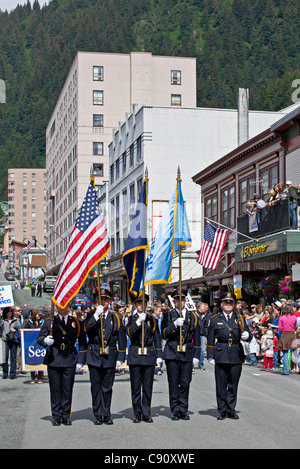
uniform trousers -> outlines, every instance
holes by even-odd
[[[242,364],[215,364],[215,371],[216,389],[217,403],[218,411],[222,412],[221,411],[233,413],[235,410],[237,398],[237,393],[238,385],[241,374],[242,368]]]
[[[109,367],[107,368],[88,365],[89,369],[91,386],[92,401],[92,405],[93,413],[96,419],[98,419],[101,417],[111,417],[110,408],[111,410],[112,389],[114,381],[115,375],[115,367]]]
[[[166,364],[169,388],[169,398],[171,413],[174,414],[179,413],[186,414],[188,410],[189,389],[192,378],[192,370],[193,366],[192,361],[165,360]]]
[[[151,403],[155,366],[139,365],[129,365],[130,372],[131,392],[133,411],[136,418],[146,417],[150,417],[151,411]]]
[[[71,409],[73,388],[75,376],[75,367],[56,367],[48,366],[48,377],[50,389],[50,393],[51,409],[54,420],[59,421],[62,419],[69,419],[71,416]]]

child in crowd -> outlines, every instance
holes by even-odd
[[[267,362],[266,355],[264,347],[264,342],[266,338],[267,328],[262,328],[261,331],[261,337],[258,339],[258,343],[260,344],[260,354],[263,359],[263,365],[260,367],[263,368],[267,368],[266,364]]]
[[[262,345],[262,351],[264,358],[264,363],[262,367],[260,368],[265,368],[267,372],[273,369],[273,351],[274,347],[273,342],[273,334],[272,330],[267,330],[263,338]]]
[[[257,365],[257,356],[259,353],[259,344],[255,335],[254,333],[253,335],[254,330],[255,329],[251,327],[249,328],[251,332],[253,337],[249,344],[249,353],[247,359],[250,363],[250,366],[254,366]]]

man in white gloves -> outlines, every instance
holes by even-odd
[[[126,336],[124,327],[120,318],[115,312],[110,309],[112,293],[106,289],[100,289],[101,305],[98,306],[95,313],[88,316],[85,322],[85,330],[88,335],[88,342],[86,363],[87,363],[89,370],[91,385],[92,403],[93,413],[96,419],[94,423],[96,425],[104,424],[109,425],[114,424],[111,415],[111,406],[112,392],[115,376],[115,368],[121,365],[125,359],[126,349]],[[101,321],[103,326],[103,338],[101,331]],[[104,345],[104,350],[102,347],[102,338]]]
[[[188,311],[185,307],[185,300],[187,292],[182,289],[181,294],[182,305],[181,303],[182,317],[180,317],[180,293],[178,288],[172,294],[175,305],[174,309],[164,313],[161,325],[162,336],[166,341],[163,356],[166,364],[169,388],[169,398],[172,420],[189,420],[188,409],[189,390],[192,377],[192,370],[198,366],[200,357],[200,330],[197,316],[194,311]],[[183,344],[182,351],[178,348],[180,340],[180,326],[182,329]]]
[[[79,321],[76,317],[69,316],[69,309],[67,305],[65,308],[57,307],[57,313],[53,317],[52,335],[50,335],[51,325],[51,318],[45,319],[37,339],[38,344],[47,348],[44,363],[47,367],[50,391],[51,408],[54,426],[58,426],[62,423],[65,425],[71,425],[71,410],[72,396],[76,367],[82,367],[85,362],[86,347],[87,345],[85,332]],[[79,352],[78,354],[75,344],[78,338]]]
[[[234,419],[238,419],[239,417],[235,410],[237,399],[237,395],[238,385],[245,357],[241,340],[251,341],[252,336],[246,323],[238,312],[235,312],[235,304],[236,300],[235,295],[229,293],[225,293],[222,298],[221,305],[221,312],[211,316],[208,324],[207,347],[207,357],[208,363],[215,366],[215,371],[216,391],[218,412],[217,419],[222,421],[227,417]],[[241,324],[243,332],[240,331],[239,322]]]
[[[151,410],[151,404],[155,366],[162,362],[162,353],[161,338],[157,320],[154,316],[143,311],[143,301],[141,297],[135,301],[135,309],[129,319],[126,328],[127,335],[130,339],[130,344],[128,352],[127,364],[129,364],[131,388],[132,404],[134,415],[133,423],[138,423],[142,420],[148,423],[152,423]],[[144,324],[144,349],[142,346],[142,340],[143,322]],[[145,293],[145,308],[150,297]]]

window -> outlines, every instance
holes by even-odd
[[[205,204],[205,217],[211,220],[216,221],[217,221],[217,197],[216,195],[206,199]]]
[[[177,94],[179,95],[172,94],[171,97],[171,106],[181,106],[181,95]]]
[[[93,155],[103,155],[103,142],[93,142]]]
[[[134,162],[134,147],[133,143],[130,147],[129,156],[129,163],[130,167],[133,166]]]
[[[242,215],[246,213],[245,208],[246,205],[248,200],[253,198],[254,193],[255,189],[255,180],[254,176],[251,176],[246,179],[242,181],[240,181],[239,186],[240,211],[240,215]]]
[[[125,151],[122,156],[122,173],[124,174],[126,171],[126,162],[127,158],[126,151]]]
[[[103,127],[103,115],[101,114],[93,114],[93,126],[96,127]]]
[[[142,146],[141,142],[141,138],[140,136],[137,140],[137,150],[136,148],[137,156],[137,160],[138,162],[141,158],[141,150]]]
[[[127,189],[125,189],[125,191],[124,189],[122,193],[123,207],[123,214],[126,214],[128,210],[128,204]]]
[[[142,187],[143,178],[140,178],[137,182],[137,194],[139,195],[141,191]]]
[[[103,164],[93,164],[93,175],[95,176],[102,177],[104,176],[103,171]]]
[[[222,220],[222,224],[229,227],[233,228],[235,225],[235,187],[233,186],[228,189],[222,191],[221,200]]]
[[[93,105],[103,105],[103,91],[101,90],[94,90],[93,93]]]
[[[119,175],[120,171],[119,170],[120,165],[120,161],[119,157],[116,161],[115,166],[115,180],[119,179]]]
[[[114,180],[114,165],[113,163],[110,167],[110,184],[113,184]]]
[[[133,183],[130,187],[130,205],[134,205],[135,203],[135,187]]]
[[[116,202],[115,206],[116,212],[116,220],[120,219],[119,218],[119,214],[120,214],[119,210],[120,208],[119,199],[119,195],[117,195],[115,200]]]
[[[177,70],[172,70],[171,73],[171,84],[174,85],[181,85],[181,71]]]
[[[262,198],[266,201],[268,197],[267,191],[271,188],[276,184],[278,183],[278,167],[279,166],[275,165],[260,172],[260,189]]]
[[[103,81],[103,67],[101,66],[94,66],[93,69],[93,80],[96,81]]]

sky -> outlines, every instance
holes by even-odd
[[[22,5],[27,4],[27,0],[0,0],[0,10],[5,11],[7,8],[8,12],[9,12],[17,7],[18,4]],[[39,0],[39,3],[41,7],[46,3],[49,3],[50,0]],[[30,0],[31,5],[33,4],[34,0]]]

